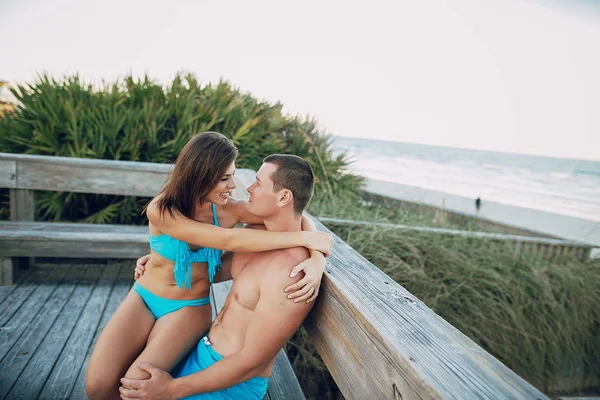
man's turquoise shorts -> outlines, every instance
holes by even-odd
[[[254,377],[249,380],[229,388],[220,391],[194,395],[184,398],[188,400],[261,400],[265,395],[267,390],[268,378],[260,377]],[[213,349],[207,336],[205,336],[184,362],[180,369],[174,373],[174,376],[179,377],[187,376],[205,369],[224,358]]]

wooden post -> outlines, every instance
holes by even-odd
[[[34,193],[32,190],[22,189],[10,189],[10,213],[12,221],[34,221],[35,212],[34,203]],[[16,273],[20,270],[28,269],[33,264],[34,258],[32,257],[12,257],[12,272],[13,270],[12,278],[16,278]],[[3,283],[6,284],[13,284],[12,280],[10,283]]]
[[[13,285],[13,263],[11,258],[0,258],[0,286],[5,285]]]

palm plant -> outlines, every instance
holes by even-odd
[[[273,153],[292,153],[304,157],[313,166],[320,188],[316,194],[326,193],[330,196],[342,189],[350,195],[358,192],[362,179],[346,172],[347,160],[344,156],[333,156],[328,138],[317,130],[315,120],[288,117],[282,114],[282,104],[261,101],[224,81],[203,85],[191,74],[177,75],[169,85],[163,86],[145,76],[138,79],[128,76],[115,82],[104,82],[97,86],[85,83],[76,75],[57,79],[41,74],[34,83],[16,86],[12,91],[19,103],[14,112],[0,117],[0,150],[7,152],[73,157],[172,163],[187,141],[196,133],[208,130],[219,131],[231,138],[240,151],[238,167],[258,169],[264,157]],[[144,218],[138,213],[149,199],[118,196],[39,192],[37,196],[37,218],[41,220],[70,220],[100,223],[145,223]],[[0,217],[7,217],[7,197],[5,192],[0,202]]]

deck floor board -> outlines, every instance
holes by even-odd
[[[41,282],[45,282],[45,279],[51,271],[51,269],[36,269],[23,280],[16,287],[4,301],[0,305],[0,327],[3,327],[6,323],[21,306],[38,287]]]
[[[4,398],[17,380],[33,356],[51,328],[66,303],[71,296],[77,282],[84,271],[76,268],[66,271],[68,268],[54,268],[48,277],[48,283],[43,283],[40,287],[51,286],[51,276],[62,277],[61,281],[55,282],[55,289],[47,300],[33,297],[29,300],[38,300],[37,306],[40,312],[34,313],[28,313],[28,307],[22,307],[2,328],[2,334],[0,334],[0,372],[0,398]],[[18,329],[8,327],[14,320],[21,320],[22,324]]]
[[[81,366],[70,396],[69,399],[86,399],[85,390],[85,372],[94,346],[102,330],[110,318],[129,291],[133,280],[133,267],[124,264],[120,270],[113,287],[109,295],[100,320],[96,327],[93,340],[87,350],[85,358]]]
[[[12,284],[14,285],[4,286],[0,286],[0,306],[8,296],[15,290],[18,285],[19,284]],[[28,276],[32,273],[32,269],[30,268],[21,273],[21,277],[17,280],[23,281],[24,278]]]
[[[37,319],[36,317],[43,307],[39,307],[48,303],[50,298],[55,299],[54,293],[65,276],[67,272],[68,268],[55,268],[50,272],[47,283],[39,285],[21,304],[4,324],[0,330],[0,361],[6,354],[23,333],[29,326],[31,322]],[[60,309],[63,304],[59,303]]]
[[[82,310],[85,306],[104,267],[93,267],[86,269],[72,294],[38,348],[13,386],[7,396],[8,399],[28,399],[37,398],[51,372],[72,332]]]
[[[68,398],[77,380],[79,369],[72,366],[81,366],[85,360],[86,352],[81,350],[89,348],[111,291],[120,269],[120,265],[108,265],[104,270],[87,303],[82,311],[72,332],[40,394],[37,398],[44,399]]]

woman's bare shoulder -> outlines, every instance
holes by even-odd
[[[149,219],[154,218],[159,216],[160,212],[158,204],[159,204],[160,195],[157,195],[148,203],[145,209],[146,214]]]

